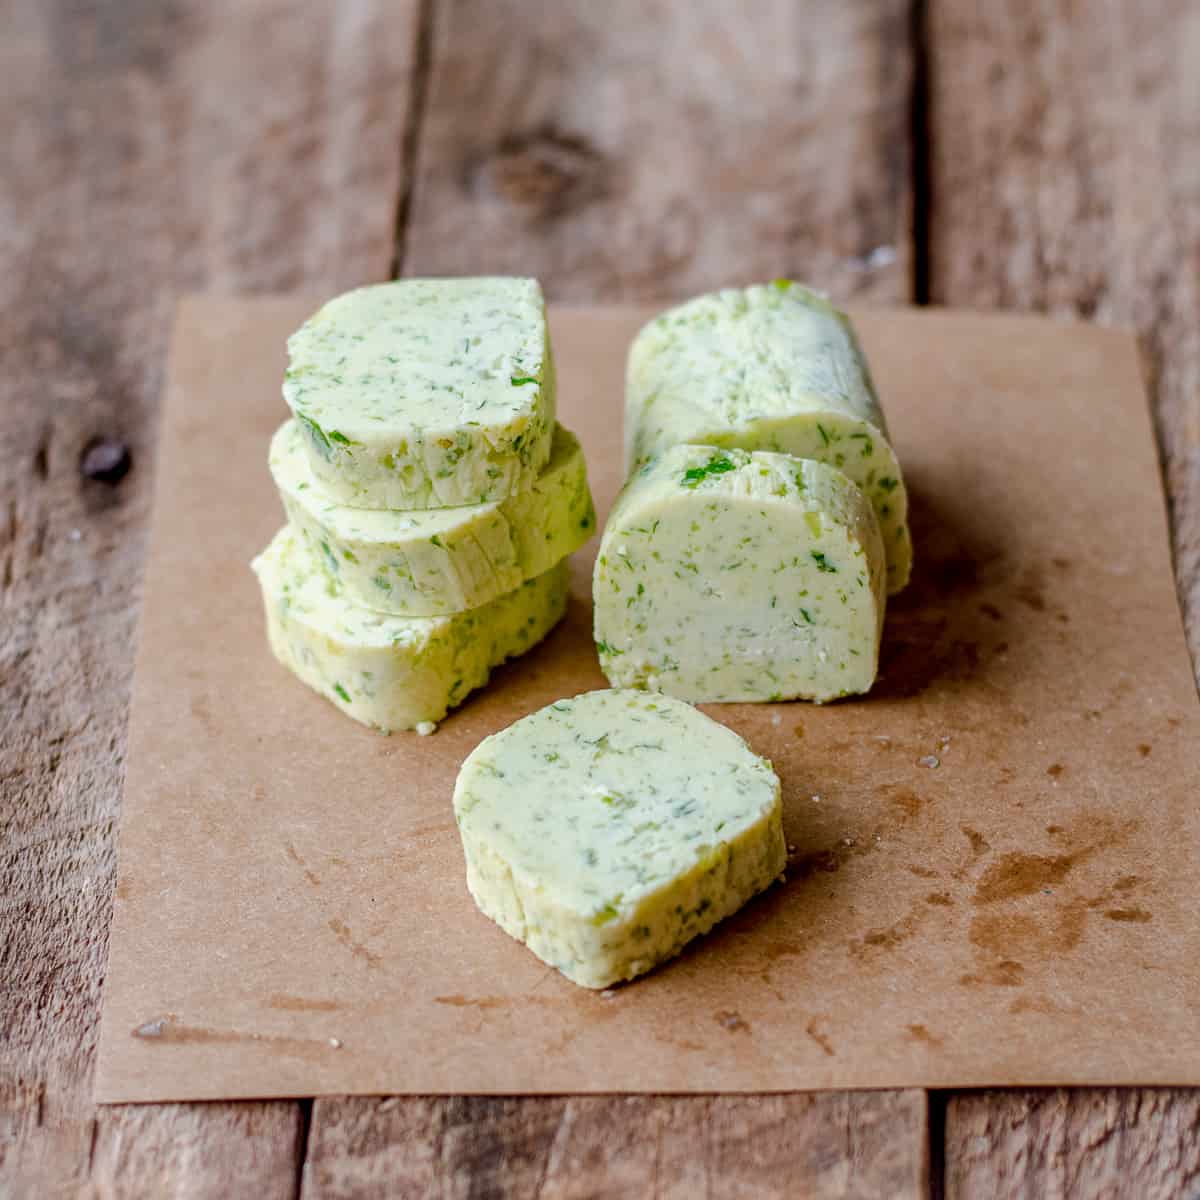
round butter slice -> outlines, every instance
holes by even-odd
[[[888,592],[897,593],[910,579],[912,554],[905,486],[868,368],[849,320],[816,292],[782,279],[776,283],[707,294],[665,312],[642,329],[632,345],[628,361],[625,424],[628,466],[639,466],[673,444],[688,443],[785,453],[835,466],[859,486],[875,510],[886,552]]]
[[[593,576],[596,643],[603,671],[613,686],[649,688],[693,701],[773,701],[800,698],[822,702],[869,690],[875,678],[886,597],[884,552],[875,515],[859,489],[837,469],[785,455],[682,445],[644,467],[628,481],[607,522]]]
[[[284,527],[252,565],[262,588],[270,647],[280,663],[354,719],[387,732],[430,726],[465,699],[470,691],[487,683],[491,669],[531,648],[549,633],[565,612],[569,579],[565,561],[482,607],[449,616],[422,618],[389,616],[348,604],[337,581],[329,577],[291,527]]]
[[[442,615],[480,607],[548,569],[586,543],[596,527],[582,448],[573,434],[558,426],[550,459],[531,489],[498,502],[445,509],[403,512],[375,511],[349,507],[329,498],[311,472],[300,425],[290,420],[277,431],[271,443],[270,467],[289,520],[324,567],[340,582],[347,598],[355,604],[396,615],[419,616]]]
[[[337,297],[318,311],[288,341],[289,361],[282,394],[305,433],[311,469],[331,498],[356,507],[408,510],[475,504],[501,499],[532,486],[550,454],[554,425],[554,378],[541,289],[535,279],[497,277],[466,279],[412,279],[362,288]]]
[[[577,984],[595,989],[636,977],[674,955],[776,880],[786,865],[779,782],[769,762],[755,755],[739,736],[683,702],[637,691],[596,691],[556,702],[485,739],[464,762],[454,790],[454,809],[465,851],[468,888],[482,912]]]

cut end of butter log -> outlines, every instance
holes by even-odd
[[[560,426],[556,429],[551,456],[532,488],[501,501],[452,508],[404,512],[374,511],[350,507],[329,498],[311,470],[305,446],[306,436],[297,422],[288,420],[276,433],[271,444],[270,466],[290,523],[329,575],[338,581],[350,603],[406,617],[443,615],[483,606],[545,571],[585,543],[595,530],[595,518],[582,448],[574,435]]]
[[[337,581],[327,573],[291,527],[283,528],[253,564],[262,588],[270,646],[276,658],[308,685],[354,719],[385,732],[416,729],[426,733],[470,692],[486,683],[492,669],[531,648],[549,633],[566,611],[569,565],[564,561],[478,609],[437,617],[398,617],[348,604]]]
[[[607,522],[594,572],[595,636],[602,669],[613,686],[648,688],[695,702],[744,702],[804,699],[821,702],[868,691],[875,679],[886,599],[885,558],[876,517],[860,490],[839,471],[824,464],[785,455],[684,445],[671,449],[636,472],[626,484]]]
[[[454,809],[465,851],[468,887],[481,911],[547,963],[581,986],[599,989],[640,975],[675,955],[780,877],[786,864],[779,782],[769,762],[755,755],[739,736],[681,701],[640,691],[595,691],[556,702],[482,741],[463,764],[454,791]]]
[[[909,580],[912,556],[905,487],[865,358],[848,318],[818,293],[785,279],[771,284],[724,290],[698,297],[660,315],[641,330],[631,348],[628,362],[625,423],[628,467],[638,467],[674,444],[688,443],[783,453],[824,462],[841,470],[860,487],[876,513],[886,553],[888,592],[897,593]]]
[[[485,503],[531,488],[550,455],[554,427],[555,387],[542,292],[536,279],[487,277],[458,279],[411,279],[356,289],[328,302],[289,339],[283,395],[304,432],[312,471],[332,499],[358,508],[421,509]]]

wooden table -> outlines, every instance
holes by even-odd
[[[1194,653],[1200,645],[1200,7],[1184,0],[491,0],[1,0],[0,5],[0,306],[0,814],[0,1195],[575,1196],[1194,1196],[1200,1193],[1200,1104],[1194,1092],[1164,1090],[921,1091],[735,1098],[351,1099],[95,1109],[89,1094],[111,898],[128,699],[166,336],[175,298],[183,289],[334,291],[398,273],[537,273],[555,300],[643,300],[686,295],[724,283],[793,275],[857,300],[1046,311],[1135,324],[1144,334],[1172,515],[1179,586]]]

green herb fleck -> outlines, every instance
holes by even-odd
[[[824,446],[827,447],[831,444],[831,439],[828,433],[825,429],[823,425],[818,422],[816,427],[822,439]]]
[[[810,551],[811,556],[820,571],[827,573],[837,573],[837,567],[830,563],[823,552],[815,551]]]
[[[339,683],[333,684],[333,689],[338,696],[346,703],[350,703],[350,697],[345,688]]]
[[[883,477],[878,482],[878,486],[885,492],[890,493],[896,489],[898,485],[898,480],[890,477]]]
[[[521,386],[532,383],[535,384],[539,381],[534,377],[517,376],[515,377],[511,377],[511,382],[512,386]]]
[[[317,422],[300,413],[296,413],[296,417],[307,434],[315,449],[327,460],[332,457],[332,447],[328,438]]]
[[[684,474],[681,481],[684,487],[695,488],[701,481],[710,476],[723,474],[735,469],[735,465],[729,458],[717,458],[702,466],[689,468]]]
[[[602,803],[607,806],[621,811],[636,807],[636,801],[632,798],[614,794],[606,794],[601,797]]]
[[[350,445],[357,444],[339,431],[335,430],[330,430],[327,434],[328,440],[344,445]]]
[[[618,916],[618,911],[614,905],[609,903],[596,912],[591,918],[592,925],[599,927],[608,923]]]

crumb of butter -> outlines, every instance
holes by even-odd
[[[424,721],[417,724],[415,728],[419,736],[428,736],[434,733],[437,727],[436,723],[431,721]]]

